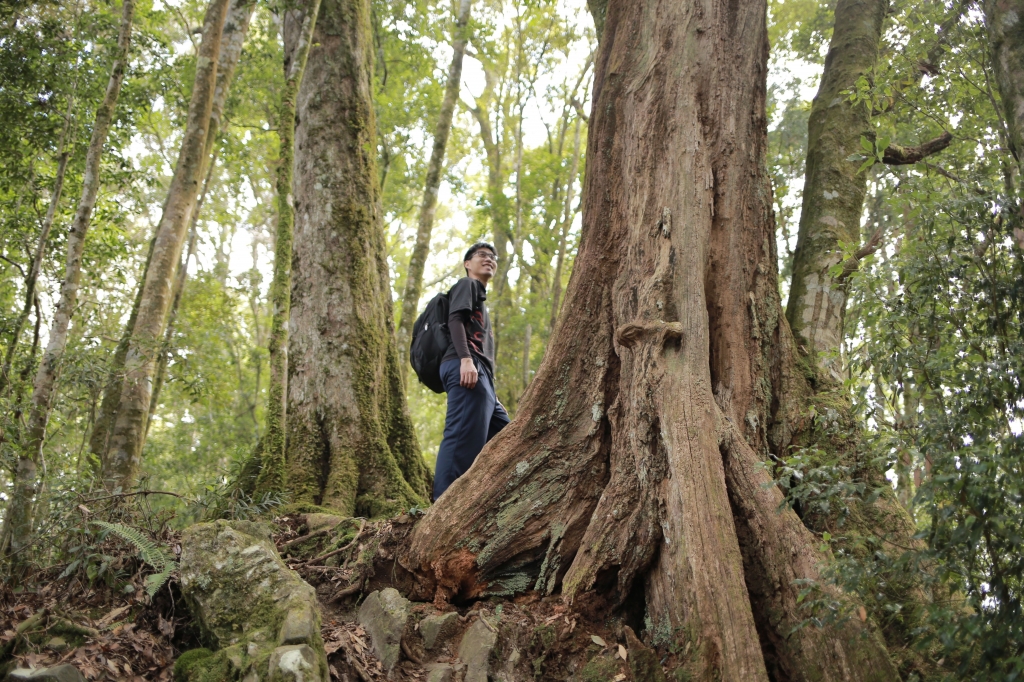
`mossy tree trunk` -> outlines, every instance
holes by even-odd
[[[422,289],[424,269],[429,250],[439,188],[448,139],[450,135],[454,113],[458,102],[464,57],[469,40],[467,29],[470,16],[471,0],[459,0],[459,7],[453,32],[453,56],[449,69],[443,98],[434,135],[431,156],[428,163],[416,237],[407,272],[398,332],[398,345],[403,376],[407,373],[407,355]]]
[[[1020,0],[987,0],[983,3],[992,52],[991,58],[1005,118],[1007,136],[1011,151],[1020,168],[1024,170],[1024,3]]]
[[[148,418],[145,432],[147,436],[154,415],[159,406],[160,397],[165,380],[171,353],[178,312],[187,280],[189,263],[195,254],[198,238],[198,222],[216,166],[216,147],[207,166],[202,188],[191,218],[187,246],[175,280],[172,297],[172,301],[164,333],[163,344],[158,357]]]
[[[843,259],[840,243],[860,245],[861,221],[867,186],[867,175],[859,169],[863,162],[849,159],[853,155],[862,154],[861,138],[871,133],[870,106],[867,102],[850,102],[848,91],[854,90],[858,79],[871,74],[877,59],[887,5],[886,0],[840,0],[836,6],[834,30],[818,91],[813,101],[808,126],[808,146],[802,208],[786,315],[794,334],[817,359],[822,368],[838,376],[838,365],[835,361],[842,342],[843,317],[846,304],[846,289],[832,268]]]
[[[99,464],[103,478],[114,485],[130,486],[138,474],[154,384],[173,292],[169,291],[181,256],[185,230],[196,207],[200,178],[204,177],[216,140],[234,71],[237,65],[255,6],[254,0],[232,0],[220,11],[220,23],[209,27],[216,30],[218,47],[210,62],[201,45],[197,72],[185,135],[161,220],[152,243],[131,315],[110,364],[100,410],[90,437],[90,450]],[[137,327],[142,315],[151,327],[148,332]],[[203,44],[209,33],[204,19]],[[123,393],[130,385],[133,392],[130,396]],[[170,253],[162,251],[167,246],[174,247]],[[166,259],[173,259],[173,265],[167,266]],[[149,288],[151,273],[156,276]],[[186,142],[191,145],[186,158]],[[203,112],[194,108],[204,104]],[[212,1],[210,8],[220,5]],[[156,302],[158,310],[150,308]],[[129,368],[129,357],[134,365]]]
[[[151,397],[153,375],[172,296],[172,288],[191,214],[195,207],[204,165],[203,155],[210,126],[223,27],[229,4],[229,0],[212,0],[204,18],[203,34],[187,121],[175,170],[155,237],[146,278],[142,284],[137,317],[128,344],[119,402],[111,429],[103,464],[102,476],[107,487],[128,489],[133,486],[140,471],[142,446]]]
[[[297,104],[294,189],[296,226],[292,272],[288,359],[287,482],[294,499],[327,505],[348,514],[379,516],[426,502],[431,479],[421,456],[405,401],[393,328],[393,317],[377,171],[375,122],[371,98],[373,58],[369,0],[323,0]]]
[[[862,241],[861,222],[867,188],[862,139],[877,144],[871,122],[871,103],[850,100],[860,77],[871,78],[879,52],[888,2],[884,0],[839,0],[836,5],[833,35],[808,124],[808,146],[800,223],[786,314],[793,333],[819,367],[824,379],[840,377],[839,352],[842,344],[847,294],[846,281],[861,259],[874,252],[880,245],[881,233]],[[953,138],[947,133],[914,148],[890,144],[880,151],[880,160],[889,165],[912,164],[947,147]]]
[[[0,543],[0,547],[6,547],[15,558],[21,556],[33,529],[33,508],[40,484],[38,473],[53,394],[59,367],[67,342],[70,323],[77,301],[85,239],[99,190],[102,153],[114,116],[127,64],[135,6],[134,0],[123,0],[117,44],[104,98],[97,109],[84,167],[82,193],[68,234],[66,263],[60,294],[49,331],[47,346],[35,377],[22,450],[16,466],[14,490],[5,515],[5,529],[0,537],[10,537],[10,543]],[[66,153],[61,160],[62,169],[66,164]],[[52,215],[48,212],[47,219],[52,224]],[[37,266],[33,263],[33,271],[38,275]]]
[[[797,580],[815,580],[826,555],[793,511],[779,511],[781,495],[762,466],[776,398],[798,380],[793,340],[781,310],[769,179],[765,170],[767,40],[764,3],[611,1],[606,9],[588,138],[582,240],[563,308],[546,356],[513,421],[416,526],[401,563],[419,577],[418,591],[437,600],[560,588],[569,600],[595,589],[619,604],[642,590],[653,637],[684,650],[685,668],[697,679],[750,680],[895,680],[899,678],[879,638],[858,617],[834,626],[793,628],[802,618]]]
[[[279,157],[276,172],[277,216],[274,269],[270,290],[270,301],[272,312],[271,332],[268,346],[270,371],[265,435],[259,447],[259,471],[256,482],[256,491],[262,493],[279,493],[284,491],[286,483],[286,437],[288,350],[288,321],[290,313],[292,247],[294,227],[293,189],[296,100],[305,69],[321,0],[308,0],[303,6],[285,9],[283,19],[285,85],[280,102],[278,119]]]

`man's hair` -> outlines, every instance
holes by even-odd
[[[493,255],[498,256],[495,247],[489,243],[483,242],[477,242],[470,247],[467,251],[464,258],[464,262],[472,259],[476,252],[482,249],[488,249]]]

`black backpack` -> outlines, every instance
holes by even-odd
[[[436,393],[444,393],[445,389],[440,374],[441,361],[450,343],[450,339],[447,322],[449,313],[449,293],[443,292],[434,296],[428,303],[425,309],[415,321],[409,355],[411,364],[421,383]]]

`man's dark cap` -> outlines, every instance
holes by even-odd
[[[472,259],[476,252],[482,249],[487,249],[497,258],[497,253],[495,247],[489,243],[483,242],[478,242],[471,246],[466,253],[464,258],[464,262]]]

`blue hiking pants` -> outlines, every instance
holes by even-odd
[[[460,360],[449,360],[441,364],[440,372],[447,394],[447,409],[443,439],[438,451],[434,479],[434,501],[438,499],[454,481],[468,470],[485,444],[511,421],[503,406],[497,401],[491,376],[477,361],[478,381],[473,390],[460,386]]]

